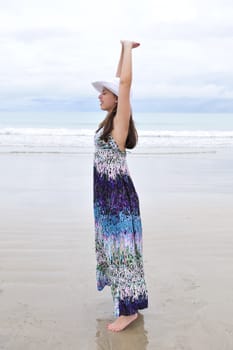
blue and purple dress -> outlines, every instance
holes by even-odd
[[[106,285],[111,287],[114,304],[115,316],[135,314],[140,309],[148,308],[148,295],[145,282],[144,275],[142,253],[142,231],[138,196],[131,178],[129,172],[126,161],[126,152],[121,151],[110,134],[107,143],[100,138],[102,131],[101,129],[95,136],[94,177],[94,202],[95,236],[97,267],[97,286],[98,290],[102,290]]]

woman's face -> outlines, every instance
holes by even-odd
[[[98,98],[99,98],[100,102],[100,108],[103,110],[107,111],[111,111],[113,109],[117,102],[117,96],[115,95],[109,90],[105,88],[104,87],[101,93]]]

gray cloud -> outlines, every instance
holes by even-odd
[[[134,54],[134,95],[136,99],[156,99],[191,98],[233,99],[233,52],[232,48],[233,26],[233,4],[226,0],[187,1],[179,0],[175,3],[171,0],[148,0],[139,5],[132,0],[128,1],[124,13],[122,10],[123,0],[116,2],[110,16],[107,12],[109,3],[105,0],[93,3],[88,0],[83,3],[71,0],[66,2],[53,0],[47,1],[0,1],[0,43],[1,47],[0,64],[0,85],[1,105],[9,108],[14,105],[19,108],[21,103],[23,107],[37,106],[44,101],[50,101],[49,105],[59,105],[62,100],[64,104],[77,107],[76,100],[96,97],[90,85],[90,81],[114,75],[120,48],[119,42],[120,38],[131,38],[141,41],[142,45]]]

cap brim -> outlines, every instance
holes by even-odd
[[[105,88],[110,91],[114,94],[118,96],[119,90],[119,82],[101,81],[94,81],[96,82],[92,82],[93,87],[99,92],[102,92],[104,88]]]
[[[102,91],[104,87],[104,82],[100,81],[95,81],[97,82],[92,82],[93,87],[97,90],[97,91],[102,92]]]

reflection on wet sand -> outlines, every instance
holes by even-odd
[[[147,336],[147,332],[144,327],[144,316],[141,313],[136,321],[123,331],[118,333],[114,333],[108,330],[106,325],[113,320],[101,319],[96,319],[96,326],[97,330],[96,333],[96,350],[110,350],[108,349],[117,350],[128,350],[132,349],[137,350],[146,350],[147,348],[148,340]]]

